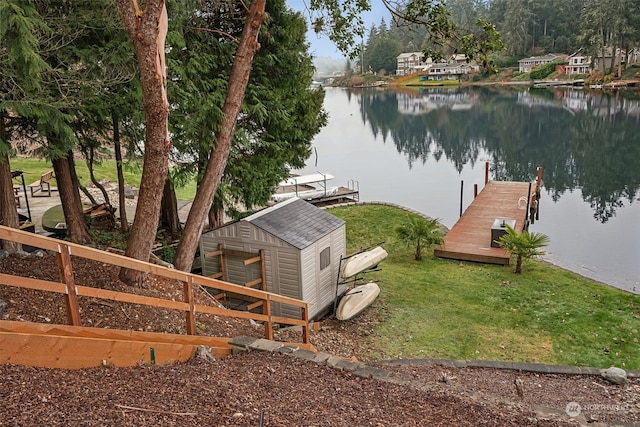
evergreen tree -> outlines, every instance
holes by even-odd
[[[369,64],[373,72],[380,74],[386,74],[394,72],[396,68],[398,55],[402,52],[399,44],[396,40],[389,38],[381,38],[375,43],[371,49]]]
[[[509,0],[504,16],[503,27],[503,32],[508,54],[513,55],[525,55],[531,46],[528,28],[531,26],[533,15],[529,9],[526,0]]]
[[[111,15],[95,8],[95,3],[88,1],[60,2],[1,2],[2,12],[8,19],[2,19],[2,31],[7,37],[3,52],[7,52],[7,64],[13,63],[19,66],[5,69],[12,74],[4,81],[12,81],[19,87],[9,90],[9,96],[2,99],[6,109],[10,110],[16,119],[14,123],[20,127],[10,126],[10,133],[27,133],[42,144],[41,154],[52,162],[62,204],[69,237],[74,242],[85,243],[91,240],[83,217],[73,156],[78,141],[76,124],[84,114],[88,100],[102,93],[104,86],[120,78],[112,75],[107,52],[113,35],[119,31],[119,21]],[[17,25],[30,26],[30,35],[26,35]]]
[[[234,209],[239,203],[249,208],[267,203],[280,181],[288,175],[289,168],[303,166],[310,153],[310,141],[327,119],[322,109],[323,91],[310,89],[314,69],[305,42],[305,22],[301,16],[287,11],[282,0],[268,3],[267,11],[269,18],[265,25],[265,31],[260,38],[261,48],[254,58],[253,69],[224,174],[214,200],[210,222],[213,227],[221,224],[212,223],[222,218],[222,209]],[[169,62],[178,73],[172,80],[179,83],[169,93],[176,104],[173,122],[174,144],[179,153],[174,160],[187,175],[194,170],[202,172],[206,168],[207,155],[216,139],[210,125],[219,122],[221,109],[220,91],[215,89],[219,85],[223,87],[230,72],[228,65],[232,44],[227,41],[220,42],[214,33],[195,31],[189,28],[211,27],[214,20],[222,19],[216,10],[204,10],[202,14],[192,14],[183,34],[185,44],[175,57],[170,55]],[[226,31],[230,36],[242,28],[242,21],[237,21],[234,28],[229,24]],[[209,65],[208,73],[197,72],[203,62]],[[181,159],[192,159],[196,162],[185,162]]]
[[[375,46],[379,39],[378,28],[374,25],[372,25],[369,31],[366,43],[364,47],[363,58],[364,56],[363,64],[363,68],[360,73],[364,73],[371,69],[371,60],[374,53],[373,53]]]
[[[39,42],[35,35],[36,31],[46,31],[46,25],[30,2],[9,0],[0,2],[0,38],[3,42],[0,46],[0,224],[15,228],[20,225],[14,199],[10,161],[12,136],[17,130],[22,122],[20,115],[27,113],[30,108],[45,109],[35,104],[30,105],[26,100],[34,99],[41,88],[41,74],[50,68],[39,54]],[[20,249],[20,245],[14,245],[2,241],[4,249],[15,251]]]

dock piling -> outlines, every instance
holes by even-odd
[[[464,182],[465,181],[461,180],[460,195],[460,209],[459,216],[462,217],[463,213],[463,194]]]

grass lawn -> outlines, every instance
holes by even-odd
[[[51,162],[42,159],[26,158],[14,158],[10,158],[11,170],[23,170],[26,185],[38,180],[43,173],[53,169]],[[107,180],[111,182],[117,183],[117,172],[115,160],[104,160],[94,166],[94,175],[98,181]],[[123,168],[125,183],[139,188],[142,171],[142,163],[125,162]],[[176,195],[178,200],[193,200],[196,188],[195,181],[191,181],[185,186],[180,188],[176,188]],[[86,186],[91,184],[89,172],[85,162],[81,161],[76,161],[76,172],[81,183]],[[54,179],[51,185],[56,185]]]
[[[420,76],[415,76],[403,82],[402,81],[401,85],[408,86],[423,86],[427,87],[432,86],[458,86],[461,84],[460,80],[420,80]]]
[[[420,261],[413,260],[413,249],[395,239],[394,227],[406,221],[410,214],[394,207],[367,205],[329,209],[331,213],[346,220],[348,253],[383,241],[389,256],[380,266],[381,271],[368,274],[366,278],[379,282],[382,294],[372,306],[380,312],[383,319],[371,340],[376,351],[375,358],[433,358],[502,360],[603,367],[616,366],[628,369],[640,369],[640,296],[617,290],[539,261],[525,263],[522,274],[516,275],[511,267],[462,262],[435,258],[431,252]]]

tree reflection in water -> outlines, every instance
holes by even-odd
[[[425,163],[430,156],[439,161],[443,157],[453,163],[458,173],[468,164],[474,165],[483,153],[491,158],[492,178],[499,180],[528,181],[537,166],[542,166],[544,171],[543,185],[555,202],[567,191],[581,190],[583,199],[592,206],[594,218],[603,223],[616,214],[616,210],[637,200],[640,183],[640,96],[631,92],[610,93],[565,88],[547,89],[490,87],[486,88],[422,89],[395,91],[366,90],[357,94],[362,121],[370,126],[374,136],[381,135],[385,143],[391,138],[398,152],[405,156],[410,168],[417,162]]]

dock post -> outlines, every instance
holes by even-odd
[[[462,180],[461,179],[460,197],[460,217],[462,217],[463,213],[463,193],[464,181]]]
[[[474,184],[474,200],[477,196],[478,194],[478,184]]]
[[[537,205],[536,214],[536,220],[539,220],[539,216],[541,193],[541,187],[542,171],[542,167],[538,167],[537,170],[537,174],[536,189],[535,189]]]
[[[489,180],[489,161],[485,162],[485,186],[486,186]]]
[[[528,192],[527,201],[525,215],[524,225],[523,230],[528,230],[530,222],[530,218],[529,214],[530,210],[531,194],[531,189],[532,185],[529,181]]]
[[[542,174],[542,167],[538,167],[537,170],[537,175],[536,186],[537,184],[536,192],[537,194],[540,190],[539,189],[541,184]]]

